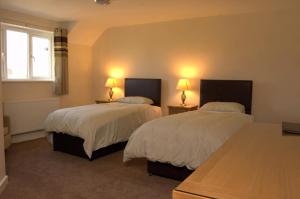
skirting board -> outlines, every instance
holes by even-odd
[[[0,195],[4,190],[5,188],[8,183],[8,176],[6,176],[8,175],[4,176],[2,180],[0,182]]]
[[[11,137],[12,143],[18,143],[32,140],[37,139],[44,137],[48,136],[46,135],[48,134],[44,131],[36,131],[34,132],[30,132],[16,135],[12,135],[12,139]]]

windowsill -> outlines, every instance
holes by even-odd
[[[54,80],[2,80],[2,83],[28,83],[39,82],[50,83],[54,83]]]

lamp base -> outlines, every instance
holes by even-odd
[[[109,93],[109,102],[113,101],[113,96],[114,92],[113,94],[113,90],[114,89],[110,88]]]
[[[182,104],[180,105],[185,106],[186,106],[185,102],[186,98],[185,92],[183,89],[181,96],[181,98]]]

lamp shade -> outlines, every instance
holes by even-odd
[[[187,79],[180,79],[178,82],[177,86],[177,90],[182,90],[183,91],[191,89],[190,88],[190,81]]]
[[[105,87],[112,88],[116,87],[117,84],[116,79],[112,78],[108,78],[105,84]]]

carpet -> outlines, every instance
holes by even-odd
[[[9,183],[5,190],[0,196],[1,199],[87,199],[151,199],[170,199],[172,191],[180,182],[156,176],[149,176],[146,170],[146,159],[137,159],[125,164],[122,161],[122,151],[105,156],[91,162],[91,161],[59,152],[54,152],[51,146],[45,138],[12,145],[6,153],[6,165]]]

